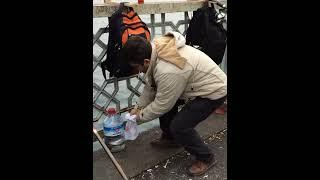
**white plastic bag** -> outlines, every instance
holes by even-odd
[[[125,121],[127,121],[126,123],[124,135],[125,140],[135,140],[139,134],[137,127],[136,116],[137,115],[132,115],[131,117],[130,113],[127,113],[125,116]]]

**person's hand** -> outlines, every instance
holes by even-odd
[[[136,108],[135,108],[130,111],[130,115],[136,115],[137,116],[136,120],[139,120],[140,118],[139,113],[140,115],[140,110]]]

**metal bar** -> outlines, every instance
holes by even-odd
[[[146,84],[145,80],[146,78],[146,76],[144,74],[141,78],[141,76],[136,76],[136,78],[144,84]]]
[[[100,64],[98,62],[94,62],[93,67],[93,73],[98,66]]]
[[[155,14],[151,14],[150,16],[151,20],[151,38],[152,40],[155,36],[155,26],[154,28],[155,20]]]
[[[97,102],[99,96],[102,94],[108,98],[109,98],[106,103],[103,107],[104,109],[108,107],[111,102],[111,101],[115,103],[118,109],[120,109],[120,102],[119,100],[115,98],[115,96],[119,90],[118,82],[116,81],[114,84],[114,90],[112,94],[110,94],[103,89],[107,86],[105,85],[107,85],[106,81],[105,81],[103,86],[104,88],[100,88],[100,86],[99,86],[95,83],[93,83],[93,88],[97,90],[97,92],[93,100],[93,103],[96,104],[96,100]]]
[[[107,52],[107,49],[103,49],[103,50],[97,59],[100,63],[102,59],[103,59]]]
[[[100,28],[94,36],[93,34],[93,46],[102,34],[108,32],[109,31],[108,28]]]
[[[99,46],[103,49],[107,49],[107,43],[106,45],[103,41],[102,42],[99,38],[96,42],[97,45]]]
[[[131,83],[130,79],[127,79],[127,87],[131,92],[130,96],[128,98],[128,107],[131,107],[132,105],[132,100],[134,95],[141,96],[141,94],[138,90],[139,86],[140,88],[139,84],[140,82],[140,86],[142,82],[140,80],[138,83],[136,87],[134,88],[131,84]]]
[[[187,25],[188,25],[189,21],[181,20],[179,20],[175,26],[178,28],[179,26],[184,24]]]
[[[180,32],[177,26],[173,24],[175,23],[171,22],[166,22],[165,25],[169,26],[175,31],[176,31]]]
[[[138,76],[138,74],[134,74],[136,75],[133,75],[125,77],[118,78],[112,77],[106,80],[107,81],[109,82],[107,83],[114,83],[116,81],[122,81],[130,78],[134,78]]]
[[[115,81],[114,84],[114,91],[112,95],[114,98],[116,94],[119,90],[119,83],[118,85],[119,81]],[[116,104],[116,108],[119,112],[120,108],[120,101],[117,100]]]
[[[93,54],[93,61],[95,62],[99,62],[95,56]]]
[[[142,94],[138,91],[137,92],[137,87],[139,84],[140,82],[141,85],[141,80],[139,83],[138,81],[138,85],[134,88],[131,84],[131,83],[129,78],[127,81],[127,88],[135,94],[139,96]]]
[[[93,102],[95,102],[102,91],[104,90],[108,83],[108,81],[104,81],[101,87],[97,84],[94,82],[93,85],[93,89],[94,87],[97,91],[97,93],[93,99]]]
[[[184,12],[184,22],[186,22],[185,25],[185,29],[184,31],[185,33],[188,27],[189,19],[188,12]],[[184,34],[184,33],[183,32],[183,34]]]
[[[173,30],[180,32],[178,28],[179,26],[186,23],[186,22],[183,21],[185,20],[179,20],[177,24],[179,25],[177,26],[172,22],[171,21],[162,23],[154,23],[153,26],[155,27],[170,26],[172,29],[173,27]],[[147,24],[147,26],[152,26],[151,24]]]
[[[95,135],[98,139],[99,143],[101,144],[103,148],[106,152],[110,158],[117,169],[118,171],[121,175],[124,180],[128,180],[127,176],[126,175],[121,167],[114,157],[109,149],[103,141],[99,134],[98,134],[96,129],[93,129],[93,131]]]
[[[164,24],[165,20],[165,13],[161,13],[161,23]],[[161,26],[162,32],[162,34],[165,34],[166,27],[165,26]]]
[[[127,79],[126,82],[127,87],[131,92],[130,96],[128,98],[128,107],[132,106],[132,100],[133,96],[131,96],[133,93],[133,88],[131,84],[131,80],[129,79]]]

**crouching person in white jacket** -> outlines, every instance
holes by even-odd
[[[216,163],[213,153],[203,141],[195,129],[196,125],[207,118],[213,111],[224,103],[227,93],[227,76],[212,59],[199,50],[185,44],[185,39],[179,32],[170,32],[163,36],[156,39],[151,43],[140,37],[136,36],[130,37],[121,52],[122,60],[130,65],[135,73],[141,72],[145,73],[147,82],[138,103],[139,108],[132,111],[129,113],[137,115],[137,119],[141,121],[148,121],[159,118],[162,135],[161,137],[152,141],[151,144],[157,147],[170,147],[183,146],[188,152],[196,157],[196,160],[188,170],[189,175],[202,175],[211,167]],[[178,106],[185,103],[183,107],[178,113]]]

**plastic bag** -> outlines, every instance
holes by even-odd
[[[130,113],[127,113],[125,116],[125,121],[127,121],[126,123],[124,135],[125,140],[135,140],[139,134],[137,127],[136,116],[137,115],[132,115],[131,117]]]

